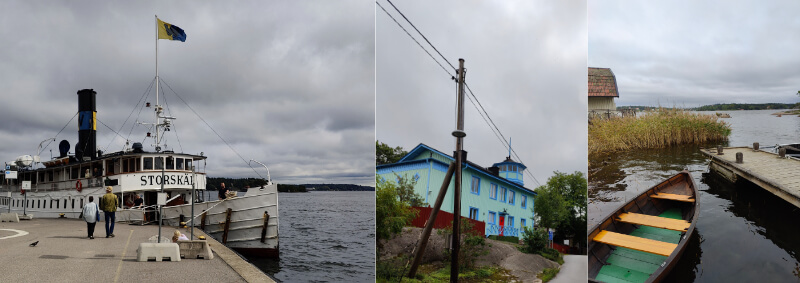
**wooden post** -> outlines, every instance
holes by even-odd
[[[207,212],[206,210],[205,213],[204,211],[201,217],[201,229],[205,231],[206,222],[206,218]]]
[[[264,214],[264,218],[262,230],[261,235],[261,243],[265,243],[266,234],[268,225],[268,220],[269,222],[270,215],[265,210]]]
[[[753,149],[757,151],[758,149],[759,151],[759,144],[758,142],[754,142],[753,145]]]
[[[226,244],[228,235],[232,210],[231,208],[228,208],[226,212],[226,220],[224,225],[223,236],[223,244]]]
[[[455,170],[456,162],[452,162],[449,166],[438,195],[430,215],[420,236],[417,242],[417,246],[413,252],[411,253],[415,255],[412,262],[408,276],[411,278],[415,278],[417,269],[420,263],[428,242],[428,240],[437,216],[442,204]]]

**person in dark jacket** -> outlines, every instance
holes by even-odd
[[[221,186],[219,190],[218,191],[218,196],[220,200],[222,200],[226,198],[226,194],[228,190],[226,188],[224,183],[221,183],[220,186]]]

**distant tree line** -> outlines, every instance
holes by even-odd
[[[349,184],[278,184],[278,192],[307,192],[307,188],[314,188],[315,191],[375,191],[374,187]],[[265,180],[258,178],[236,178],[214,177],[207,177],[206,190],[215,191],[219,189],[220,183],[225,183],[227,189],[231,190],[246,191],[246,187],[259,187],[266,184]]]
[[[618,106],[617,108],[618,112],[619,110],[632,109],[637,109],[641,111],[647,110],[651,110],[659,108],[660,107],[646,106]]]
[[[770,103],[752,104],[748,104],[728,103],[726,104],[721,104],[707,105],[695,108],[694,110],[699,111],[708,111],[731,110],[755,110],[778,109],[790,109],[795,108],[798,104],[784,103]]]
[[[375,191],[375,188],[370,186],[365,186],[350,184],[302,184],[307,188],[312,188],[316,191]]]

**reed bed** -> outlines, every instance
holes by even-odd
[[[730,126],[714,115],[705,115],[674,108],[660,108],[635,117],[629,117],[592,120],[589,126],[589,133],[588,146],[589,154],[635,149],[654,148],[661,148],[684,144],[702,144],[726,140],[731,132]]]

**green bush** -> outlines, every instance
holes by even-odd
[[[378,260],[376,263],[376,278],[381,278],[386,279],[390,281],[394,281],[402,276],[404,276],[403,271],[404,273],[405,262],[407,261],[408,257],[399,256],[391,259],[385,260]]]
[[[564,263],[562,254],[558,251],[554,249],[550,248],[544,248],[544,249],[540,251],[540,255],[548,259],[556,262],[560,264]]]
[[[460,228],[462,235],[459,256],[459,271],[462,272],[468,269],[473,269],[475,266],[475,262],[479,256],[488,254],[486,241],[483,235],[477,235],[469,232],[473,226],[467,219],[462,218]],[[441,235],[452,235],[453,230],[451,221],[451,225],[444,229],[441,229],[437,232]],[[449,248],[445,246],[445,257],[448,261],[451,257],[451,252]]]
[[[522,252],[535,254],[540,252],[546,247],[548,240],[548,234],[546,230],[541,228],[532,229],[526,226],[522,231],[523,237],[523,245],[520,249]]]
[[[411,208],[408,203],[401,201],[398,196],[398,190],[395,184],[387,181],[381,181],[379,177],[376,177],[376,229],[378,241],[392,238],[397,234],[401,232],[403,227],[411,222],[416,216],[417,211]]]

